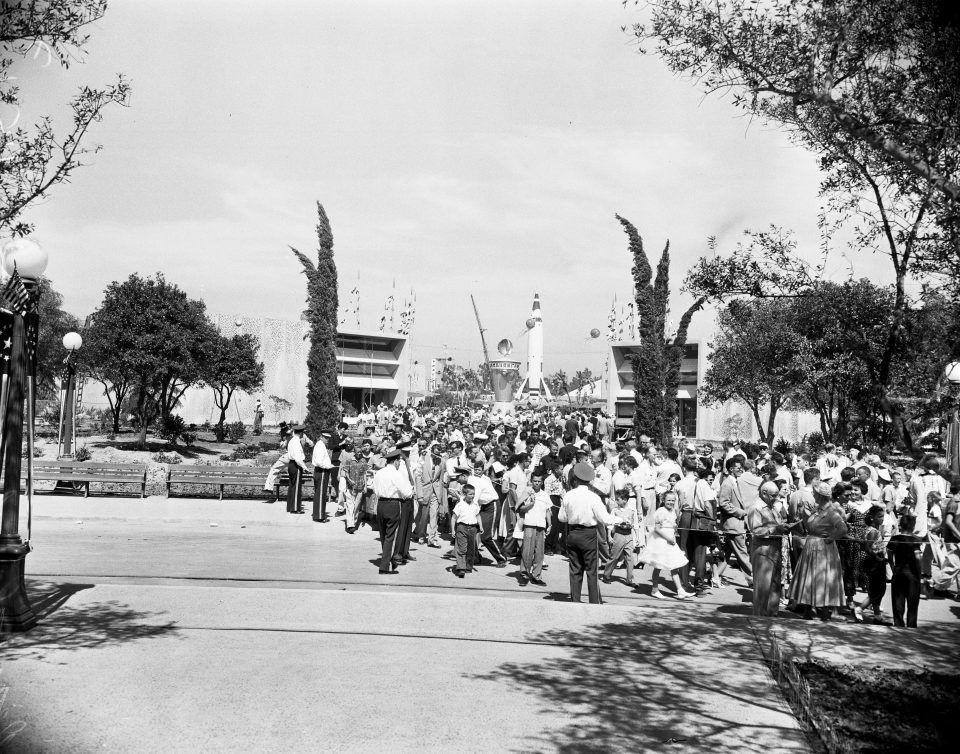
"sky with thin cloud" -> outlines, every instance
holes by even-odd
[[[623,305],[632,296],[631,259],[615,212],[633,221],[655,260],[670,239],[675,312],[688,302],[677,290],[686,270],[704,253],[709,235],[728,251],[746,230],[776,224],[795,229],[803,248],[817,254],[818,175],[816,157],[790,144],[782,132],[745,119],[726,98],[704,96],[692,83],[677,78],[653,55],[643,56],[622,28],[638,20],[643,10],[611,0],[371,2],[112,0],[106,16],[93,27],[84,60],[65,71],[31,56],[17,64],[27,121],[49,113],[65,128],[64,103],[79,84],[106,84],[117,71],[131,79],[131,106],[111,109],[89,137],[104,149],[29,215],[52,259],[48,273],[70,311],[82,316],[97,308],[105,285],[134,273],[163,273],[217,313],[297,319],[304,307],[305,283],[289,246],[314,253],[315,202],[322,202],[332,221],[342,304],[359,285],[362,327],[375,330],[394,285],[398,300],[415,290],[414,358],[425,361],[446,354],[475,367],[483,358],[469,294],[474,294],[491,345],[510,337],[524,353],[524,326],[535,291],[544,302],[545,370],[603,369],[604,341],[588,338],[592,327],[605,331],[612,299]],[[695,317],[692,335],[708,341],[713,325],[711,312]]]

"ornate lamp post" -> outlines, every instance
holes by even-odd
[[[37,620],[27,598],[24,581],[25,558],[31,547],[19,536],[20,491],[25,389],[28,383],[29,360],[28,351],[28,318],[33,321],[36,309],[37,284],[47,265],[47,253],[31,239],[16,239],[3,246],[3,268],[11,277],[2,292],[1,314],[10,325],[9,350],[4,350],[2,453],[4,479],[0,531],[0,632],[25,631],[33,627]],[[32,438],[32,391],[30,391],[29,430]]]
[[[76,367],[75,356],[76,352],[82,345],[82,337],[77,332],[69,332],[63,337],[62,342],[68,353],[65,363],[66,372],[61,384],[61,409],[58,444],[59,450],[58,457],[73,457],[74,449],[76,442]]]

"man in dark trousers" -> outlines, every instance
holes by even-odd
[[[314,491],[312,513],[312,517],[315,522],[325,523],[329,521],[326,511],[330,490],[332,462],[329,450],[329,444],[331,440],[331,430],[322,430],[313,450],[312,460],[314,479]]]
[[[412,536],[415,503],[412,495],[408,498],[403,499],[401,503],[401,517],[399,523],[395,561],[402,565],[417,559],[409,553]],[[412,488],[413,480],[410,468],[410,458],[411,446],[416,447],[411,441],[402,441],[395,447],[401,454],[401,461],[400,469],[402,473],[406,474]]]
[[[292,428],[292,436],[287,444],[288,467],[287,513],[300,514],[304,513],[302,501],[302,477],[307,468],[303,446],[303,436],[304,426],[297,425]]]
[[[374,474],[373,489],[378,498],[377,519],[382,545],[382,553],[379,568],[380,575],[390,575],[398,573],[394,565],[395,559],[394,555],[397,543],[397,534],[401,519],[401,505],[403,500],[412,500],[413,490],[407,469],[403,465],[400,450],[393,448],[385,453],[386,465]]]
[[[594,468],[587,462],[579,462],[573,468],[571,474],[571,489],[564,498],[559,513],[559,520],[567,524],[566,550],[569,560],[571,601],[581,602],[582,586],[583,579],[586,574],[590,604],[600,604],[598,569],[598,543],[597,524],[613,525],[616,520],[608,511],[595,492],[589,488],[595,476]]]

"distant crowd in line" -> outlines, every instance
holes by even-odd
[[[914,468],[884,464],[879,455],[828,445],[816,454],[782,453],[731,437],[718,447],[679,440],[674,447],[660,448],[648,437],[617,433],[613,420],[602,411],[527,410],[517,415],[493,415],[485,410],[422,411],[383,405],[360,416],[353,428],[342,422],[309,438],[303,426],[281,426],[281,454],[263,485],[269,493],[285,470],[288,476],[287,512],[304,514],[303,479],[313,476],[312,519],[321,524],[341,515],[348,535],[367,523],[380,532],[379,573],[388,577],[413,560],[411,543],[438,549],[450,542],[453,575],[461,579],[481,565],[503,568],[511,558],[519,567],[519,584],[545,586],[543,567],[547,555],[568,559],[570,599],[580,602],[585,579],[590,602],[601,602],[599,583],[618,579],[635,588],[637,568],[651,566],[652,597],[687,599],[726,587],[735,565],[753,591],[753,613],[770,617],[785,608],[822,621],[841,613],[858,622],[888,623],[880,605],[889,585],[894,626],[916,627],[920,598],[956,596],[960,588],[960,531],[957,520],[960,478],[949,473],[945,458],[927,454]]]

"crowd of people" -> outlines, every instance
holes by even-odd
[[[544,556],[561,555],[568,560],[570,598],[580,602],[585,579],[590,603],[601,602],[600,583],[617,578],[636,589],[638,569],[650,565],[652,597],[690,599],[727,586],[732,564],[752,589],[753,614],[771,616],[786,608],[825,621],[842,612],[857,621],[887,622],[879,605],[889,587],[894,626],[916,627],[920,597],[955,596],[960,589],[960,477],[950,477],[944,458],[928,454],[916,465],[897,466],[858,448],[823,447],[819,452],[784,453],[731,437],[719,447],[679,440],[662,449],[648,437],[620,431],[603,411],[528,410],[517,415],[492,415],[484,409],[421,410],[382,406],[361,415],[352,427],[344,422],[308,439],[302,426],[281,427],[282,454],[264,484],[270,492],[284,470],[288,476],[287,512],[304,514],[303,479],[313,477],[312,518],[320,524],[342,515],[348,535],[367,524],[378,529],[381,540],[379,573],[387,577],[414,560],[410,544],[449,549],[453,574],[460,579],[484,565],[503,569],[511,559],[519,566],[519,584],[543,585]]]

